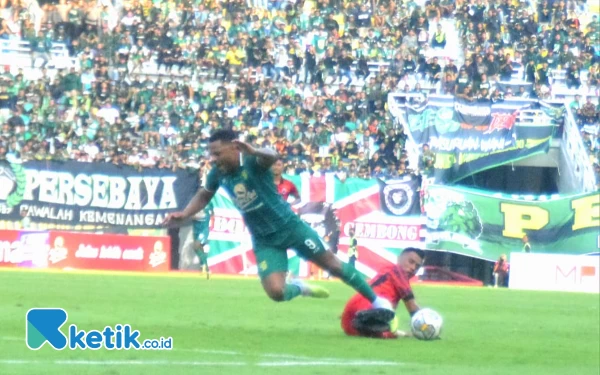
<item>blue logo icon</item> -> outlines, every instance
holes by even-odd
[[[67,346],[67,339],[60,329],[67,322],[68,314],[64,309],[56,308],[39,308],[37,309],[31,309],[27,312],[26,319],[26,343],[29,349],[34,350],[40,349],[47,342],[55,349],[60,350]]]
[[[83,349],[97,350],[103,348],[110,350],[127,350],[131,349],[138,350],[172,350],[173,338],[147,339],[140,343],[140,331],[132,329],[129,324],[118,324],[113,327],[107,326],[101,331],[97,330],[79,330],[75,324],[70,324],[67,337],[60,329],[68,319],[68,313],[62,308],[33,308],[26,313],[26,343],[28,348],[32,350],[39,350],[47,341],[54,350],[61,350],[67,347],[72,350]]]

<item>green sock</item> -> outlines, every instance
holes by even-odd
[[[286,284],[284,292],[284,301],[289,301],[301,295],[301,290],[299,286],[290,284]]]
[[[342,274],[341,279],[347,284],[353,288],[366,298],[372,303],[377,297],[371,287],[354,267],[346,263],[342,263]]]

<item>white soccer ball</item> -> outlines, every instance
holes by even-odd
[[[440,314],[429,308],[423,308],[414,315],[411,320],[411,330],[415,338],[422,340],[433,340],[438,338],[441,332],[443,324],[443,320]]]

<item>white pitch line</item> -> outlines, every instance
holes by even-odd
[[[227,362],[205,361],[178,361],[156,360],[109,360],[105,361],[99,360],[57,360],[52,363],[59,365],[76,365],[93,366],[97,365],[108,366],[136,365],[149,366],[170,366],[174,365],[183,366],[246,366],[247,362]]]
[[[263,354],[260,354],[259,357],[270,358],[288,359],[295,360],[316,360],[314,359],[322,360],[326,360],[326,358],[312,358],[304,356],[301,356],[289,354],[288,354],[267,353]]]
[[[151,366],[149,365],[166,366],[170,365],[179,366],[247,366],[270,367],[309,366],[400,366],[404,363],[386,361],[349,358],[311,357],[291,354],[279,353],[247,353],[235,351],[207,349],[193,348],[188,349],[186,348],[179,349],[175,347],[174,351],[231,356],[241,356],[258,358],[263,359],[258,363],[235,361],[212,362],[192,361],[145,360],[60,360],[50,361],[7,359],[0,359],[0,364],[12,365],[31,364],[79,365],[85,365],[89,366],[102,365],[114,366],[125,365],[134,365]],[[0,341],[24,341],[24,338],[5,336],[0,336]],[[268,361],[268,359],[281,359],[281,361]]]
[[[356,362],[374,362],[366,359],[349,359],[343,358],[321,357],[313,357],[281,353],[245,353],[232,351],[197,349],[175,349],[175,351],[180,351],[201,353],[210,354],[220,354],[224,355],[254,357],[289,360],[294,361],[302,361],[333,362],[345,362],[349,360]],[[382,361],[374,361],[378,363]]]
[[[260,362],[256,364],[256,366],[265,367],[269,367],[312,366],[350,366],[354,367],[361,366],[399,366],[404,364],[396,362],[376,361],[316,361],[291,361],[269,362]]]
[[[275,367],[306,366],[311,366],[315,367],[322,366],[332,366],[345,367],[350,366],[354,367],[361,366],[399,366],[404,364],[396,362],[376,361],[320,361],[316,360],[310,361],[292,361],[260,362],[256,363],[236,361],[227,362],[179,361],[153,360],[109,360],[105,361],[97,360],[57,360],[51,361],[29,360],[0,360],[0,364],[11,365],[28,365],[32,364],[47,365],[80,366],[185,366],[192,367],[215,366],[229,366],[227,367],[240,366]]]
[[[242,353],[233,351],[218,350],[198,349],[173,349],[177,351],[193,352],[207,354],[217,354],[234,356],[238,355],[242,355]]]
[[[0,340],[5,341],[23,341],[25,340],[24,336],[23,338],[15,337],[0,337]]]
[[[105,361],[99,360],[58,360],[50,361],[28,360],[0,360],[0,364],[13,365],[28,365],[32,364],[51,365],[76,366],[189,366],[193,367],[204,366],[248,366],[248,362],[236,362],[194,361],[176,361],[154,360],[109,360]]]

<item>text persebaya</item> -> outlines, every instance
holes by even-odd
[[[61,172],[26,170],[27,183],[24,200],[31,201],[75,206],[130,210],[163,210],[174,209],[178,207],[174,187],[176,177],[172,176],[152,177],[122,177],[99,174],[80,174],[74,175],[67,172]]]

